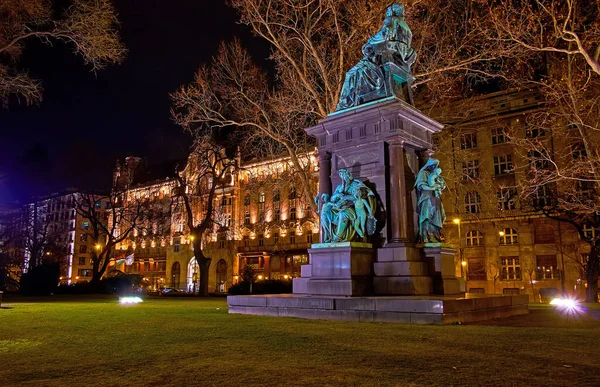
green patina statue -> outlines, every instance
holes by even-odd
[[[412,33],[405,21],[404,14],[404,6],[394,3],[387,10],[383,25],[379,32],[369,39],[362,49],[364,56],[354,67],[347,72],[337,109],[337,111],[357,106],[375,100],[391,96],[395,96],[412,104],[413,100],[410,85],[413,79],[410,67],[416,59],[416,53],[411,47]]]
[[[371,189],[358,180],[353,178],[351,172],[343,168],[339,172],[342,182],[330,197],[326,192],[321,195],[320,223],[324,243],[336,242],[346,242],[355,240],[357,236],[363,242],[367,242],[367,237],[375,233],[376,223],[374,216],[376,208],[376,198]],[[319,201],[318,195],[314,200]]]
[[[417,175],[415,185],[417,193],[417,210],[419,217],[419,233],[418,238],[421,243],[441,243],[443,240],[441,232],[446,217],[441,198],[441,193],[446,187],[444,180],[441,176],[441,168],[439,168],[439,160],[430,158]]]

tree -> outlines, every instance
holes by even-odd
[[[42,100],[42,89],[41,82],[30,77],[27,72],[18,67],[18,62],[27,41],[36,38],[49,46],[57,42],[65,43],[73,48],[74,53],[81,56],[86,64],[94,71],[102,69],[109,64],[122,62],[126,54],[126,50],[119,37],[117,29],[118,22],[115,10],[110,0],[71,0],[65,9],[59,8],[58,1],[46,0],[3,0],[0,4],[0,97],[6,105],[11,95],[30,103]],[[61,12],[60,18],[54,16]]]
[[[217,232],[229,231],[227,220],[222,213],[219,198],[228,187],[232,188],[238,167],[238,161],[227,156],[225,149],[217,144],[214,138],[207,136],[195,139],[185,170],[176,172],[175,176],[179,185],[175,201],[175,212],[182,212],[182,218],[190,232],[190,240],[200,272],[199,281],[199,295],[208,297],[209,287],[209,269],[213,259],[205,255],[204,244]]]
[[[128,191],[129,185],[122,186],[115,184],[109,194],[93,193],[78,193],[73,195],[77,213],[85,219],[85,235],[95,244],[91,251],[92,271],[92,278],[90,283],[95,284],[99,283],[107,268],[118,244],[124,241],[133,234],[135,230],[141,230],[148,216],[148,198],[132,196]]]

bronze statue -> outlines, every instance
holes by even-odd
[[[416,59],[416,52],[411,48],[412,34],[404,18],[404,7],[394,2],[387,10],[383,25],[379,32],[369,39],[362,49],[364,56],[354,67],[347,72],[337,109],[338,111],[363,104],[372,101],[394,95],[412,104],[413,102],[410,86],[412,79],[410,67]]]
[[[366,242],[368,236],[373,235],[375,231],[376,221],[374,217],[376,206],[376,201],[374,193],[363,183],[358,180],[353,178],[351,172],[345,169],[341,169],[338,173],[342,179],[342,183],[337,186],[331,198],[325,192],[321,196],[321,205],[320,218],[321,230],[324,243],[335,242],[344,242],[354,240],[357,234],[361,241]]]
[[[441,175],[441,171],[438,159],[430,158],[417,175],[415,185],[417,193],[417,210],[419,217],[419,233],[418,238],[420,242],[427,243],[439,243],[443,241],[441,231],[446,217],[441,198],[441,192],[447,187]]]

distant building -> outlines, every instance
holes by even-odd
[[[50,195],[8,211],[4,214],[2,223],[5,231],[4,238],[5,243],[2,247],[20,270],[16,272],[18,277],[23,273],[40,264],[49,261],[59,263],[61,270],[60,283],[68,284],[91,279],[92,273],[91,252],[97,242],[90,239],[87,233],[91,223],[77,212],[76,202],[79,192],[64,192]],[[95,210],[103,213],[106,217],[106,210],[110,207],[108,201],[103,200],[95,203]]]
[[[449,242],[455,245],[459,251],[457,258],[457,274],[465,279],[467,292],[494,294],[529,294],[534,301],[562,292],[563,287],[568,293],[585,294],[585,277],[581,265],[589,251],[589,245],[579,239],[577,231],[566,223],[551,220],[531,210],[531,206],[518,200],[518,182],[525,180],[527,157],[511,143],[509,135],[522,138],[547,138],[550,142],[550,133],[527,126],[527,116],[540,110],[540,95],[533,90],[520,91],[506,91],[473,98],[471,106],[477,106],[478,115],[465,114],[462,119],[448,125],[435,139],[436,149],[435,157],[439,158],[449,189],[442,197],[448,218],[444,230]],[[549,193],[541,190],[532,200],[550,200]],[[554,147],[572,146],[562,139],[554,138]],[[591,228],[588,232],[597,232]]]

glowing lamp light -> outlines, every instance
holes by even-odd
[[[467,262],[463,260],[461,263],[462,266],[466,266],[467,264]]]
[[[458,224],[460,223],[460,219],[458,218],[454,218],[453,221],[454,224]]]
[[[503,231],[499,231],[499,236],[501,236],[501,237],[505,235],[505,232]]]
[[[260,274],[258,277],[259,280],[262,280],[263,278],[262,274],[261,276]]]
[[[95,247],[98,251],[101,247],[101,245],[100,244],[96,244]]]
[[[580,314],[584,312],[580,304],[576,299],[568,298],[562,298],[558,297],[560,298],[555,298],[551,300],[550,305],[552,305],[562,312],[566,314]]]
[[[288,280],[287,279],[290,277],[288,275],[284,275],[284,279]]]
[[[119,299],[119,303],[122,305],[126,305],[142,303],[144,301],[139,297],[135,296],[133,297],[120,297]]]

